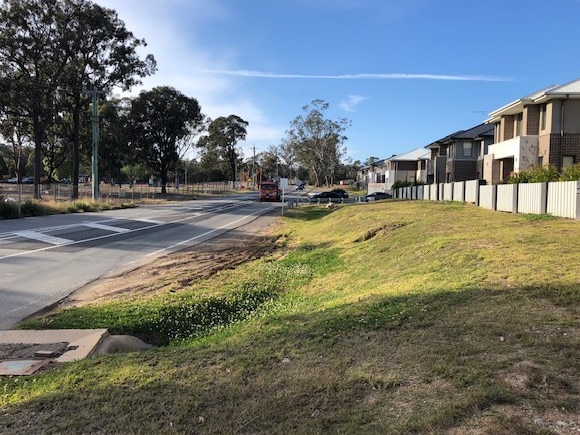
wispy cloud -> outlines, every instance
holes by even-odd
[[[358,105],[369,98],[367,97],[366,97],[358,95],[349,95],[346,100],[345,100],[340,103],[339,102],[339,107],[348,112],[352,112],[357,105]]]
[[[370,73],[354,74],[332,75],[287,74],[248,70],[206,70],[203,72],[233,76],[255,78],[286,79],[320,79],[343,80],[361,80],[370,79],[378,80],[401,79],[437,80],[458,81],[490,81],[499,82],[512,81],[513,79],[506,77],[478,75],[449,75],[427,74],[395,73]]]

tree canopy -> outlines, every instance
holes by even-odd
[[[311,177],[317,186],[334,184],[337,170],[340,165],[340,160],[344,155],[346,150],[343,144],[347,137],[342,134],[350,124],[349,120],[342,118],[335,120],[325,119],[324,113],[330,105],[322,100],[316,100],[302,108],[306,114],[297,116],[291,123],[290,129],[286,131],[287,136],[286,142],[294,151],[296,161],[309,169]]]
[[[34,177],[35,184],[39,185],[42,169],[43,148],[50,134],[61,134],[60,142],[64,146],[68,141],[73,153],[73,183],[77,181],[79,158],[79,141],[81,114],[89,107],[89,101],[84,94],[84,89],[98,89],[108,94],[116,85],[126,90],[139,82],[139,78],[152,74],[155,70],[155,60],[151,54],[141,59],[137,53],[138,48],[146,45],[144,40],[135,38],[113,11],[86,0],[4,0],[0,6],[0,90],[2,97],[0,104],[0,115],[2,124],[17,118],[22,125],[20,133],[34,143],[35,157]],[[62,124],[50,133],[58,117],[60,123],[68,122],[68,126]]]
[[[129,138],[132,145],[146,162],[149,167],[159,173],[161,179],[162,193],[166,193],[166,187],[169,169],[174,169],[179,161],[193,144],[195,136],[199,134],[204,127],[204,116],[196,99],[188,97],[171,87],[165,86],[155,88],[149,91],[143,91],[133,100],[129,118],[130,131]]]
[[[221,157],[224,161],[228,163],[231,180],[236,180],[236,165],[240,157],[236,147],[238,142],[245,139],[247,134],[247,127],[249,123],[238,116],[233,114],[226,117],[220,117],[210,122],[207,133],[207,135],[201,137],[197,145],[204,150],[204,153],[209,153]]]

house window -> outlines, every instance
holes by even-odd
[[[463,145],[463,157],[472,157],[472,151],[473,153],[472,147],[472,143],[470,142],[464,142]]]
[[[574,165],[575,161],[575,160],[574,156],[563,156],[562,167],[564,168],[569,167]]]

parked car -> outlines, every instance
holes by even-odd
[[[349,196],[348,192],[342,189],[340,189],[336,188],[338,189],[333,189],[331,192],[337,193],[341,198],[348,198]]]
[[[366,202],[375,200],[390,199],[392,198],[392,195],[388,193],[382,192],[372,192],[374,193],[366,194],[364,198]]]
[[[321,192],[317,192],[309,196],[310,201],[314,200],[325,199],[340,199],[344,198],[340,195],[340,193],[333,191],[323,191]]]

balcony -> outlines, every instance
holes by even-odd
[[[488,156],[492,156],[493,160],[513,159],[513,171],[516,172],[530,168],[537,165],[539,150],[539,136],[534,135],[528,136],[520,136],[504,141],[493,144],[488,147]]]

